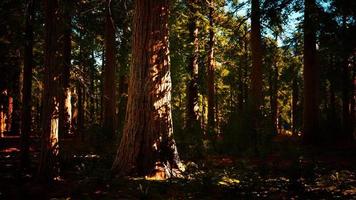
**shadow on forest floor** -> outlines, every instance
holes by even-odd
[[[0,150],[0,199],[261,199],[356,199],[356,163],[355,148],[338,150],[315,149],[296,154],[277,151],[262,158],[258,157],[227,156],[221,155],[208,156],[203,159],[184,162],[187,169],[184,173],[184,178],[171,179],[163,181],[146,180],[142,178],[129,177],[122,179],[115,178],[111,179],[109,175],[113,154],[107,153],[94,154],[90,151],[84,151],[78,144],[74,150],[68,147],[64,151],[72,152],[63,158],[62,165],[62,175],[60,180],[56,181],[50,186],[42,186],[34,183],[33,178],[34,171],[22,175],[18,170],[18,159],[19,153],[17,147],[9,146]],[[32,156],[34,170],[39,155],[35,151]]]

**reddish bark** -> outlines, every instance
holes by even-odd
[[[129,81],[127,111],[124,130],[116,158],[112,168],[113,172],[122,175],[137,173],[141,175],[150,175],[154,174],[164,178],[174,175],[174,168],[178,167],[179,159],[178,154],[173,136],[173,132],[171,108],[171,82],[169,56],[168,41],[168,0],[135,0],[135,13],[133,21],[133,33],[132,64]]]

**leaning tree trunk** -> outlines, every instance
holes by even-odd
[[[209,4],[209,23],[210,27],[209,32],[209,42],[208,63],[208,126],[209,132],[214,134],[215,130],[215,83],[214,78],[215,80],[215,75],[214,50],[215,37],[214,26],[214,1],[210,0]]]
[[[33,28],[34,6],[34,0],[27,0],[26,5],[25,35],[26,40],[25,44],[24,63],[23,83],[22,92],[22,105],[21,122],[22,120],[21,127],[21,159],[20,157],[21,164],[21,168],[27,168],[29,165],[29,137],[31,130],[31,120],[32,122],[31,113],[31,101],[32,79],[33,55]]]
[[[44,85],[42,105],[41,139],[41,154],[38,174],[38,178],[42,181],[51,181],[56,174],[55,167],[56,158],[58,154],[58,97],[56,89],[59,87],[58,79],[59,73],[56,65],[57,31],[56,31],[58,19],[57,20],[58,8],[58,4],[57,0],[44,0],[45,18],[45,41],[44,68],[45,66],[44,75]]]
[[[132,64],[130,75],[127,109],[124,131],[115,161],[112,168],[113,172],[122,175],[137,173],[140,175],[150,175],[157,174],[165,178],[171,176],[174,168],[178,166],[179,159],[178,154],[173,136],[173,132],[171,108],[171,80],[168,41],[168,0],[135,0],[135,12],[133,22],[133,33]]]
[[[112,20],[111,6],[110,4],[111,0],[106,0],[106,14],[105,37],[105,57],[104,80],[104,86],[103,101],[104,111],[103,128],[107,139],[111,139],[114,136],[116,120],[116,79],[115,81],[116,73],[116,64],[115,57],[116,53],[115,46],[115,28],[113,18]]]
[[[314,26],[315,22],[314,21],[315,4],[315,0],[305,0],[304,27],[304,72],[303,76],[304,80],[304,89],[303,93],[304,97],[303,124],[303,142],[307,144],[317,143],[319,129],[318,98],[318,91],[319,85],[318,81],[319,75],[319,70],[318,65],[316,61],[316,38]]]

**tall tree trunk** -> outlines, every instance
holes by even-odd
[[[90,91],[89,96],[89,111],[92,116],[90,117],[90,121],[89,121],[92,125],[95,124],[97,118],[97,114],[95,108],[95,96],[96,98],[94,84],[96,71],[95,66],[95,60],[94,51],[91,52],[91,57],[92,61],[89,66],[90,83],[89,90]]]
[[[352,66],[353,67],[352,78],[352,92],[351,109],[351,121],[353,125],[352,130],[353,138],[355,142],[356,138],[356,70],[355,59]]]
[[[57,0],[44,0],[45,18],[45,41],[44,68],[45,66],[44,75],[44,87],[42,104],[41,143],[42,141],[40,163],[38,173],[40,181],[51,181],[56,174],[57,173],[55,169],[56,159],[59,150],[58,141],[58,91],[56,91],[59,86],[58,77],[59,76],[56,56],[57,46],[57,40],[58,4]]]
[[[3,110],[3,105],[0,105],[0,138],[4,136],[4,134],[3,134],[5,130],[6,125],[5,120],[5,114]]]
[[[74,88],[71,93],[72,95],[71,113],[71,128],[70,132],[74,134],[77,134],[78,132],[78,99],[78,83],[76,83]]]
[[[352,140],[353,136],[352,113],[351,101],[352,103],[352,71],[349,70],[349,56],[346,52],[342,52],[342,76],[342,101],[343,129],[343,133],[340,137],[339,139],[343,140],[348,141]],[[342,26],[343,34],[346,35],[347,29],[347,17],[344,15],[342,18]]]
[[[262,89],[262,79],[263,81],[262,72],[262,57],[261,36],[260,13],[260,4],[259,0],[252,0],[251,9],[251,43],[252,59],[251,82],[251,87],[249,93],[249,111],[251,115],[251,123],[254,133],[256,134],[260,128],[260,122],[259,118],[261,114],[260,108],[262,104],[263,100]],[[253,136],[256,143],[257,141],[257,135]]]
[[[242,69],[241,69],[243,73],[242,74],[244,78],[243,79],[242,92],[241,90],[242,97],[242,101],[244,102],[241,107],[243,109],[241,110],[246,109],[246,104],[248,103],[249,97],[249,86],[247,77],[248,77],[249,62],[248,45],[249,41],[248,40],[246,36],[244,40],[243,38],[243,46],[244,50],[243,61]],[[246,35],[247,33],[247,26],[244,31],[245,33]]]
[[[106,0],[106,14],[105,37],[105,58],[104,81],[104,94],[103,98],[104,104],[104,111],[103,128],[106,134],[106,137],[109,139],[113,138],[115,132],[116,116],[116,62],[115,58],[116,54],[115,45],[115,26],[114,22],[112,18],[111,7],[111,0]]]
[[[81,140],[84,141],[84,92],[85,94],[84,89],[81,83],[78,83],[77,86],[78,102],[77,111],[78,109],[77,124],[77,131],[80,135]]]
[[[314,25],[315,23],[314,19],[315,17],[315,0],[305,0],[304,27],[304,72],[303,76],[304,80],[304,89],[303,93],[304,97],[303,102],[304,106],[303,115],[303,142],[306,144],[312,144],[318,142],[319,126],[319,102],[318,98],[319,88],[319,68],[316,59],[316,38]]]
[[[215,131],[215,79],[215,72],[214,51],[215,35],[214,28],[214,13],[215,5],[213,0],[210,0],[209,4],[209,23],[210,27],[209,32],[209,42],[208,63],[208,129],[210,133],[214,133]]]
[[[11,123],[10,125],[9,134],[13,135],[17,135],[20,133],[20,129],[21,115],[20,116],[21,108],[21,95],[22,91],[20,90],[21,86],[21,68],[22,62],[21,64],[22,57],[21,59],[20,49],[16,49],[16,57],[18,61],[16,63],[18,67],[15,70],[14,78],[11,84],[12,86],[10,90],[9,90],[12,102],[11,103],[11,115],[9,115],[9,119],[10,119],[9,123]]]
[[[279,109],[278,104],[278,68],[277,63],[278,62],[274,61],[274,65],[272,67],[272,77],[270,85],[271,94],[270,95],[271,114],[271,118],[272,122],[273,130],[275,134],[278,134],[278,113]]]
[[[7,114],[6,129],[7,133],[10,133],[11,129],[12,122],[13,106],[13,98],[9,92],[8,95],[8,105]]]
[[[169,52],[168,41],[168,17],[169,13],[168,4],[168,0],[135,0],[135,12],[133,22],[133,32],[132,65],[130,73],[129,92],[126,117],[124,130],[120,145],[112,168],[113,172],[122,175],[133,173],[137,173],[141,175],[149,175],[156,174],[163,178],[171,176],[175,170],[171,170],[178,166],[179,158],[175,142],[173,138],[173,130],[171,108],[171,82]]]
[[[34,0],[27,0],[26,5],[25,33],[25,37],[26,39],[25,43],[24,66],[22,94],[22,109],[21,122],[22,120],[21,127],[21,159],[20,157],[21,164],[21,168],[27,168],[29,165],[29,147],[30,145],[29,140],[29,136],[31,132],[31,120],[32,122],[31,113],[31,101],[32,79],[33,57],[33,28],[34,6]]]
[[[100,98],[100,124],[103,125],[104,121],[104,94],[105,96],[104,91],[104,78],[105,77],[101,76],[100,83],[100,95],[101,93]],[[101,71],[104,72],[105,72],[105,53],[103,48],[102,54],[101,57],[102,55]]]
[[[11,125],[10,134],[13,135],[18,135],[20,131],[20,123],[21,118],[20,114],[21,110],[21,96],[20,83],[21,85],[20,78],[21,75],[20,70],[16,73],[16,78],[13,83],[14,85],[13,89],[12,90],[12,104],[11,121]],[[18,59],[21,59],[19,55]]]
[[[260,13],[260,4],[259,0],[251,0],[251,35],[250,42],[251,46],[252,62],[252,67],[250,77],[251,81],[251,85],[248,92],[248,106],[247,108],[248,116],[250,116],[249,123],[251,138],[251,144],[253,144],[254,153],[259,154],[258,147],[260,144],[261,138],[259,133],[262,127],[261,118],[262,114],[261,112],[261,108],[263,101],[262,86],[263,82],[262,69],[262,55],[261,36]]]
[[[344,60],[342,63],[342,86],[343,84],[342,91],[342,107],[343,127],[343,133],[341,137],[338,139],[342,139],[348,141],[352,138],[349,137],[352,136],[351,112],[351,100],[350,87],[351,83],[350,76],[348,68],[348,64],[347,58],[344,58]]]
[[[186,129],[190,129],[196,126],[199,126],[198,119],[199,112],[198,97],[198,65],[199,43],[198,34],[197,19],[198,11],[196,7],[198,0],[189,0],[188,7],[190,11],[190,15],[191,15],[189,23],[189,35],[190,51],[191,55],[190,60],[188,67],[189,78],[187,86],[187,106]]]
[[[298,82],[296,77],[294,75],[292,82],[292,107],[292,134],[293,136],[297,136],[297,128],[298,110],[299,92]],[[294,73],[292,74],[296,74],[296,70],[294,65],[292,65],[292,70],[290,70]]]
[[[70,133],[71,125],[71,92],[69,87],[69,83],[71,63],[71,19],[70,8],[71,4],[70,0],[65,0],[63,7],[63,17],[64,21],[63,23],[64,27],[63,44],[63,67],[61,75],[61,87],[60,85],[61,94],[59,98],[60,101],[59,106],[59,135],[62,136],[68,135]]]

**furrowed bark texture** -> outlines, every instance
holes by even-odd
[[[172,169],[178,165],[179,159],[178,154],[173,136],[173,132],[171,108],[171,81],[168,42],[168,0],[135,0],[135,6],[132,54],[132,63],[130,74],[127,109],[124,130],[120,145],[112,168],[113,172],[122,175],[136,173],[140,175],[149,175],[154,173],[158,170],[162,170],[168,177],[172,175]]]

